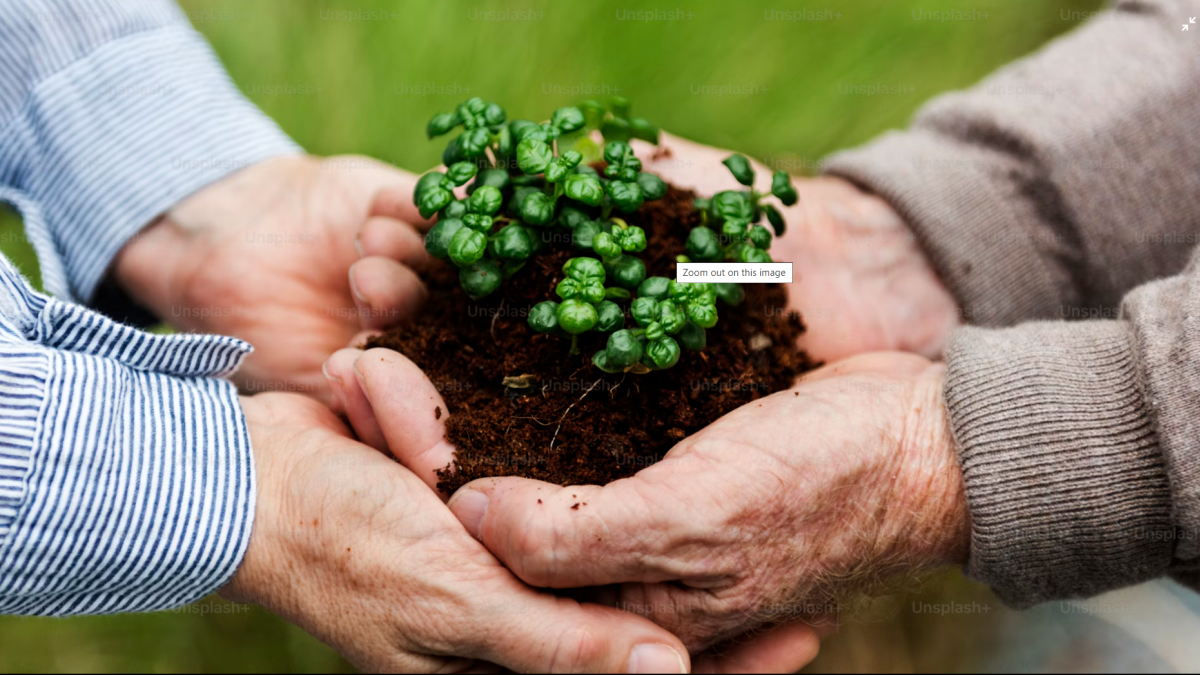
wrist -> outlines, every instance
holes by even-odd
[[[169,321],[176,312],[172,298],[175,294],[177,273],[183,264],[187,244],[186,239],[176,224],[163,215],[128,241],[116,257],[110,276],[112,283],[134,302],[147,310],[163,321]]]
[[[912,567],[920,569],[952,565],[965,565],[969,557],[971,530],[965,483],[959,462],[944,396],[945,366],[937,364],[918,377],[898,455],[899,466],[895,472],[899,479],[889,512],[902,518],[892,529],[900,556]]]

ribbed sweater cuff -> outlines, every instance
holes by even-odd
[[[1037,230],[1039,219],[1018,185],[1011,178],[1018,170],[1004,153],[965,143],[919,127],[910,131],[889,133],[862,147],[833,155],[824,162],[823,172],[850,180],[885,199],[909,225],[937,272],[958,301],[964,317],[970,324],[997,327],[1014,325],[1023,321],[1060,318],[1063,304],[1074,304],[1074,284],[1061,261],[1064,237],[1056,232]]]
[[[955,333],[949,348],[946,398],[966,484],[973,529],[968,574],[991,586],[1004,601],[1020,608],[1055,599],[1088,596],[1164,575],[1172,557],[1171,500],[1164,458],[1159,450],[1149,408],[1140,389],[1128,325],[1112,322],[1036,323],[997,332],[968,327]]]

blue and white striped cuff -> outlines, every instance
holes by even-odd
[[[35,294],[7,262],[0,259],[0,614],[70,615],[162,610],[195,601],[226,584],[240,564],[249,543],[255,508],[255,475],[249,435],[237,392],[230,382],[214,377],[233,372],[251,349],[245,342],[222,336],[158,336],[141,332],[79,307]]]
[[[134,370],[113,361],[67,352],[51,352],[40,411],[22,506],[12,521],[0,565],[0,613],[46,615],[97,614],[163,610],[196,601],[225,584],[239,566],[251,533],[255,497],[251,449],[236,391],[229,382],[213,379],[180,379]]]
[[[108,43],[38,84],[13,122],[0,155],[26,168],[22,191],[42,206],[46,232],[30,231],[31,239],[51,242],[40,250],[46,288],[59,297],[88,302],[121,247],[153,220],[196,191],[236,171],[274,157],[299,154],[303,151],[272,121],[238,91],[205,39],[189,26],[173,26],[134,34]]]

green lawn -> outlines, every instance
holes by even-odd
[[[747,152],[802,173],[811,172],[825,153],[865,141],[885,129],[902,127],[921,103],[941,92],[969,85],[991,71],[1077,25],[1101,0],[931,0],[914,4],[892,0],[760,1],[697,0],[646,5],[595,0],[502,3],[482,0],[429,0],[424,2],[277,0],[185,0],[182,4],[198,28],[209,38],[243,90],[312,153],[364,153],[418,172],[437,162],[441,146],[424,141],[426,118],[473,95],[500,102],[513,117],[543,118],[556,106],[618,93],[633,99],[637,113],[676,133]],[[226,612],[227,606],[209,601],[196,612],[69,620],[0,618],[0,671],[320,671],[345,667],[335,655],[299,631],[259,610]],[[0,213],[0,248],[33,276],[37,267],[13,217]],[[950,9],[973,10],[967,20],[943,20]],[[888,93],[865,95],[872,86]]]

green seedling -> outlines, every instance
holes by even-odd
[[[519,273],[531,258],[553,246],[571,246],[580,252],[563,266],[564,277],[555,288],[557,299],[533,306],[527,322],[535,332],[569,337],[571,354],[579,353],[580,336],[592,332],[608,335],[605,348],[593,355],[593,363],[606,372],[644,373],[675,367],[683,349],[703,350],[707,331],[717,323],[716,299],[735,305],[745,296],[738,284],[681,284],[662,277],[649,277],[641,255],[648,245],[646,232],[625,220],[647,202],[663,198],[669,189],[661,177],[645,172],[629,143],[635,138],[656,144],[660,131],[643,119],[630,117],[628,100],[617,98],[608,109],[595,102],[557,109],[547,121],[510,120],[502,107],[474,98],[429,120],[427,135],[434,139],[461,129],[442,152],[446,169],[421,176],[413,198],[423,218],[438,218],[424,240],[427,252],[458,267],[461,286],[472,299],[485,298]],[[747,228],[771,206],[759,204],[763,196],[753,192],[721,193],[703,206],[706,224],[742,223],[739,244],[764,254],[770,242]],[[737,155],[726,162],[737,176],[750,165]],[[735,246],[716,243],[718,251],[707,257],[728,258]],[[605,167],[599,172],[591,165],[602,158]],[[787,203],[785,187],[774,193]],[[627,314],[637,325],[626,329]]]
[[[750,189],[721,191],[709,199],[696,199],[696,206],[702,213],[702,223],[691,231],[686,246],[686,254],[678,257],[679,262],[772,262],[768,251],[774,236],[782,236],[786,230],[786,223],[779,209],[765,200],[774,195],[785,207],[798,203],[798,193],[787,171],[778,171],[773,174],[771,193],[761,193],[754,189],[755,172],[748,159],[740,154],[733,154],[723,162],[738,182]],[[764,217],[772,228],[768,229],[761,224]]]

